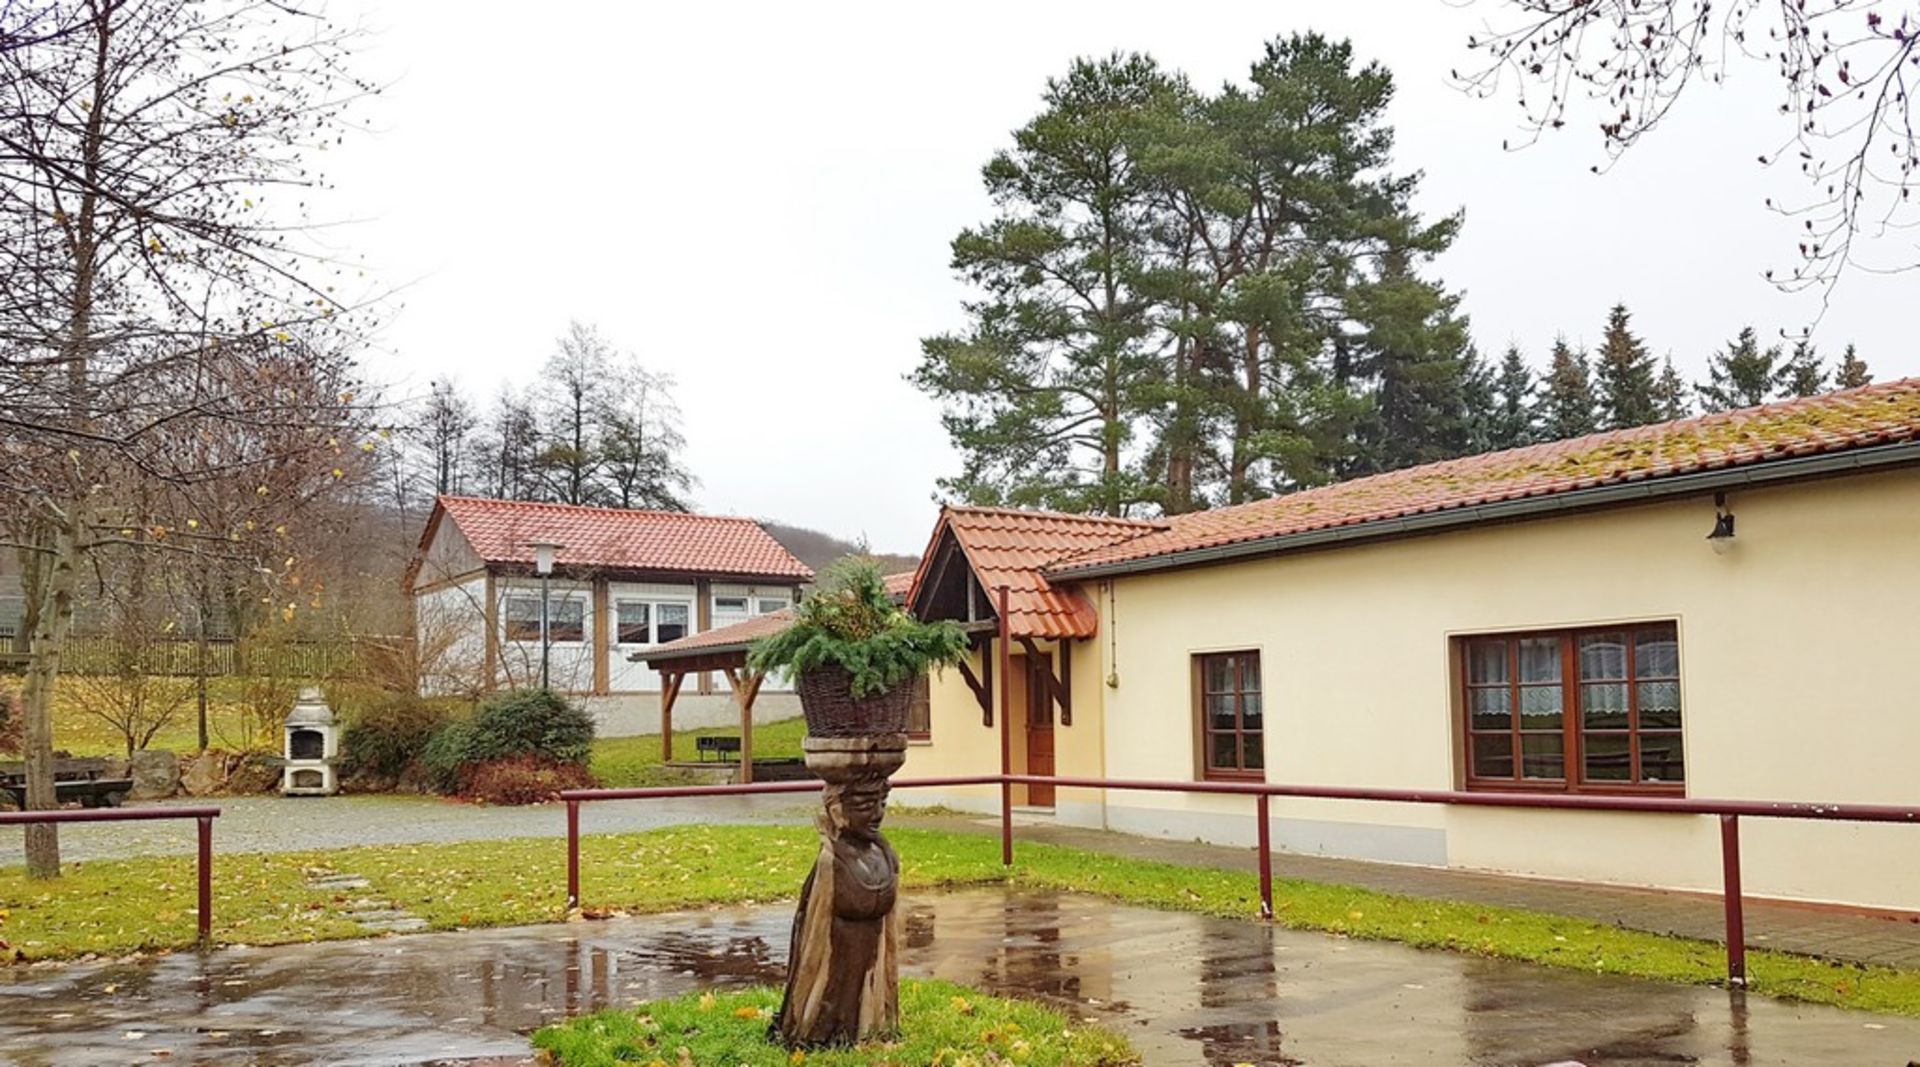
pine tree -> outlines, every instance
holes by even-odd
[[[1604,428],[1617,429],[1647,424],[1658,420],[1655,392],[1655,365],[1643,342],[1630,332],[1630,313],[1624,304],[1616,304],[1610,310],[1601,346],[1596,355],[1593,367],[1599,420]]]
[[[1754,329],[1749,326],[1743,328],[1725,350],[1715,353],[1709,361],[1709,380],[1697,386],[1703,408],[1709,412],[1730,410],[1766,403],[1782,385],[1781,350],[1778,346],[1760,349]]]
[[[1839,389],[1849,389],[1861,387],[1869,384],[1873,381],[1873,377],[1864,361],[1857,356],[1854,344],[1848,343],[1834,375],[1834,388]]]
[[[1670,355],[1664,360],[1663,368],[1653,390],[1657,420],[1668,421],[1684,418],[1692,414],[1691,390],[1677,371]]]
[[[1550,365],[1535,406],[1535,416],[1542,440],[1560,440],[1593,432],[1596,428],[1595,402],[1586,353],[1569,349],[1564,337],[1556,338],[1550,359]]]
[[[1510,343],[1502,359],[1498,375],[1493,384],[1494,402],[1489,411],[1488,444],[1491,449],[1504,449],[1518,447],[1532,442],[1535,436],[1534,403],[1535,382],[1517,344]]]

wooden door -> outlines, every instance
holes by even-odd
[[[1054,707],[1048,682],[1051,676],[1050,658],[1025,659],[1026,735],[1027,775],[1050,776],[1055,775],[1054,724]],[[1027,797],[1028,805],[1052,808],[1055,803],[1055,791],[1052,785],[1028,785]]]

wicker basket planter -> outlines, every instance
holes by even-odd
[[[858,698],[853,697],[849,673],[835,666],[803,672],[795,681],[810,737],[856,737],[906,733],[914,686],[904,682],[888,690]]]

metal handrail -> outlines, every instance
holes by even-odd
[[[156,807],[125,809],[43,810],[0,813],[0,826],[75,823],[193,819],[197,821],[197,935],[202,948],[209,946],[211,941],[212,897],[212,821],[222,813],[218,807]]]
[[[1728,979],[1734,985],[1746,984],[1744,908],[1740,862],[1739,819],[1743,817],[1904,824],[1920,824],[1920,809],[1886,805],[1614,795],[1533,794],[1299,785],[1257,782],[1183,782],[1010,774],[899,780],[891,783],[894,788],[911,788],[991,785],[1000,787],[1002,864],[1012,865],[1011,787],[1018,784],[1106,790],[1247,796],[1255,798],[1261,918],[1271,920],[1274,914],[1270,801],[1275,797],[1502,808],[1713,816],[1719,818],[1723,867],[1722,899],[1727,935]],[[579,907],[579,807],[585,802],[815,792],[824,786],[816,781],[729,785],[567,790],[560,794],[568,809],[568,907]]]

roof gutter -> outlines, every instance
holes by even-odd
[[[1559,512],[1628,504],[1739,487],[1862,472],[1920,462],[1920,439],[1835,453],[1764,462],[1737,467],[1621,483],[1276,536],[1101,564],[1045,568],[1042,572],[1049,580],[1079,580],[1130,575],[1278,554],[1297,550],[1425,533],[1457,527],[1538,517]]]

